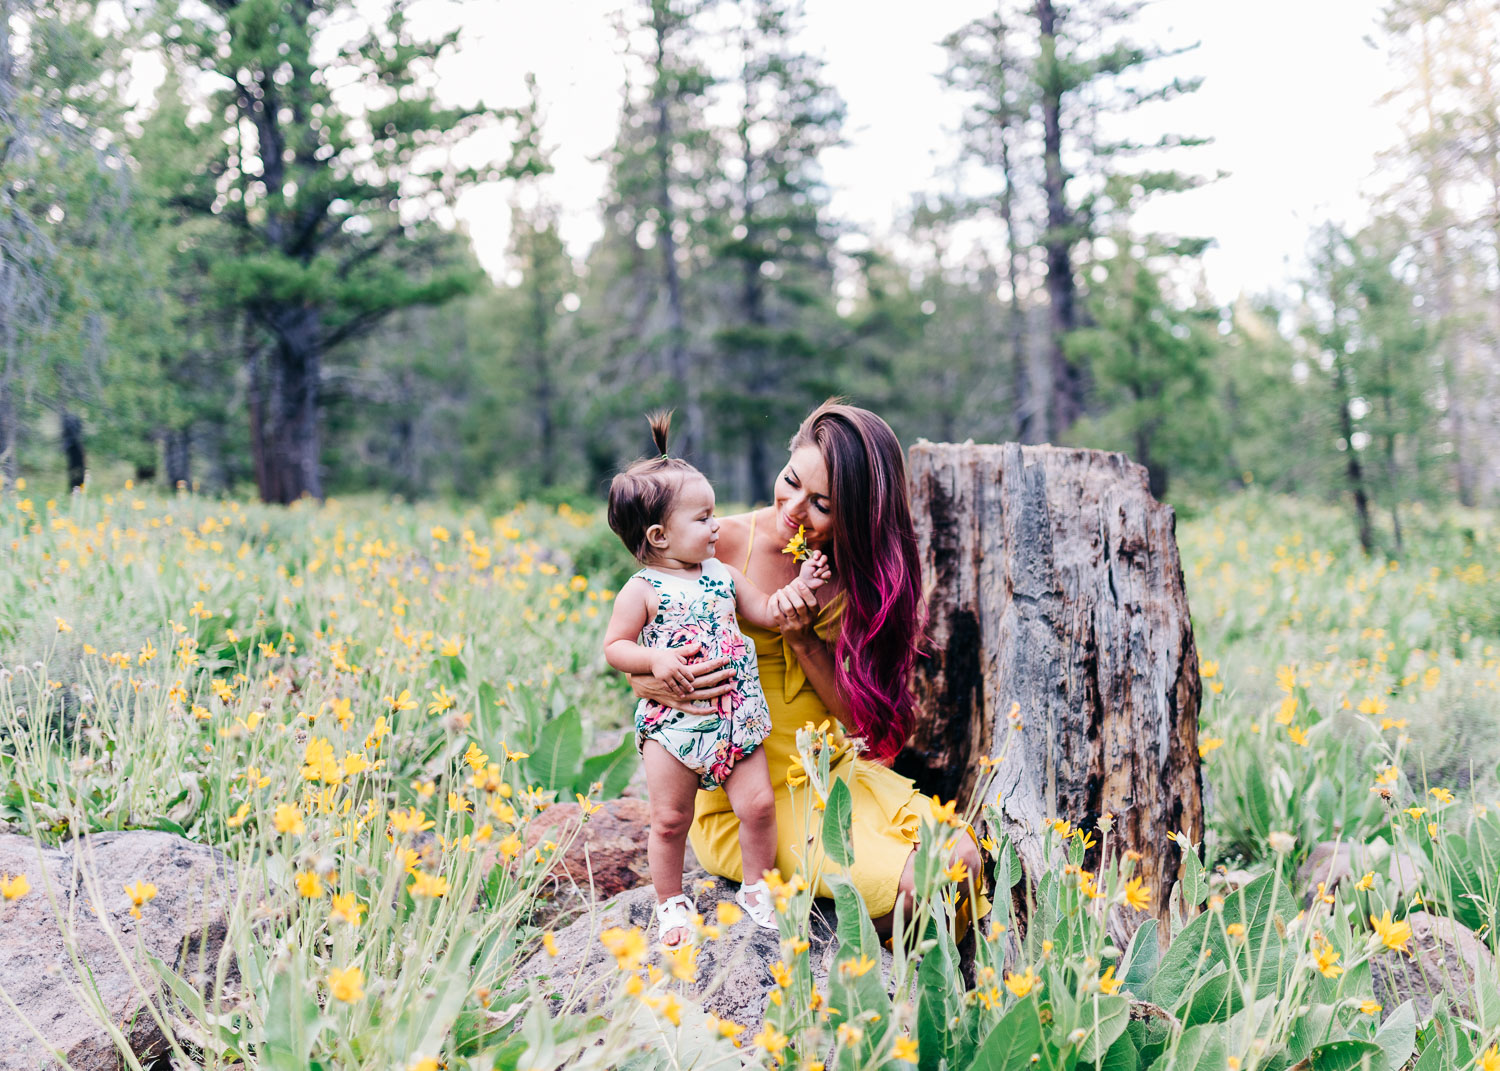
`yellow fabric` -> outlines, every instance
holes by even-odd
[[[780,633],[741,623],[743,633],[755,644],[762,683],[771,714],[772,729],[762,746],[767,757],[776,803],[778,838],[776,866],[785,878],[797,872],[813,882],[816,896],[833,896],[824,878],[842,871],[824,858],[821,833],[822,813],[811,809],[812,791],[804,785],[791,789],[787,784],[787,773],[794,764],[800,769],[795,740],[797,730],[810,721],[817,726],[832,715],[810,684]],[[840,736],[831,759],[831,775],[847,782],[853,802],[852,844],[855,858],[848,874],[874,919],[894,910],[900,876],[919,838],[922,814],[929,814],[929,799],[916,790],[912,781],[886,767],[855,756]],[[743,880],[737,821],[724,790],[699,791],[690,838],[696,857],[709,872],[737,881]],[[838,596],[820,611],[814,630],[830,643],[836,634],[844,600]],[[989,908],[980,900],[980,918]],[[966,928],[966,911],[960,929]]]

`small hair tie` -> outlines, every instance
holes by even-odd
[[[660,456],[660,460],[670,460],[669,455],[664,452]]]

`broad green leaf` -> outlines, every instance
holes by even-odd
[[[1088,1062],[1096,1064],[1109,1052],[1124,1033],[1129,1021],[1129,1002],[1126,998],[1117,996],[1099,996],[1090,1001],[1086,1001],[1081,1008],[1080,1025],[1090,1032],[1081,1048],[1080,1057]]]
[[[923,958],[917,972],[917,1031],[919,1071],[937,1071],[946,1060],[951,1066],[955,1028],[949,1025],[962,1011],[958,991],[962,988],[957,969],[957,953],[948,927],[929,924],[928,933],[936,942]]]
[[[1031,999],[1022,999],[1003,1016],[980,1045],[973,1059],[970,1071],[1025,1071],[1032,1067],[1032,1057],[1042,1045],[1042,1029],[1035,1002]]]
[[[854,860],[850,830],[852,815],[852,797],[846,781],[835,778],[831,786],[823,818],[822,835],[824,850],[827,857],[840,867],[848,868]]]
[[[1409,1000],[1404,1002],[1382,1023],[1373,1040],[1382,1049],[1383,1061],[1375,1071],[1399,1071],[1412,1056],[1416,1045],[1416,1017],[1413,1004]]]
[[[1319,1045],[1302,1064],[1297,1066],[1305,1071],[1375,1071],[1382,1066],[1382,1051],[1379,1046],[1371,1042],[1352,1040],[1342,1040]]]
[[[1184,873],[1182,881],[1182,891],[1185,902],[1192,907],[1201,906],[1207,899],[1209,891],[1202,864],[1198,858],[1196,850],[1188,849],[1181,852],[1184,864]]]
[[[1175,1050],[1165,1054],[1156,1066],[1170,1067],[1174,1071],[1223,1071],[1227,1066],[1227,1053],[1223,1035],[1223,1027],[1218,1024],[1206,1024],[1188,1028],[1183,1032]]]
[[[546,789],[562,792],[568,789],[579,775],[583,758],[582,726],[576,708],[569,707],[559,715],[541,725],[525,763],[528,779]]]
[[[1133,936],[1118,975],[1126,989],[1133,991],[1141,999],[1149,999],[1148,983],[1157,970],[1161,956],[1158,938],[1159,923],[1153,918],[1142,923]]]
[[[1138,1071],[1140,1060],[1139,1053],[1128,1033],[1123,1033],[1111,1046],[1098,1066],[1099,1071]]]
[[[1227,969],[1198,984],[1179,1011],[1179,1016],[1186,1026],[1225,1020],[1243,1008],[1245,1004],[1241,985]]]
[[[627,730],[620,744],[612,751],[585,759],[581,775],[574,786],[574,791],[588,795],[593,784],[597,782],[603,784],[598,799],[615,799],[629,782],[639,763],[639,754],[636,749],[633,730]]]

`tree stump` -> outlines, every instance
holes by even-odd
[[[1043,870],[1042,837],[1049,820],[1060,817],[1092,829],[1104,812],[1114,815],[1110,854],[1130,848],[1142,854],[1134,870],[1150,887],[1155,915],[1164,921],[1182,857],[1166,833],[1180,830],[1199,842],[1203,827],[1197,728],[1201,689],[1172,509],[1150,497],[1145,469],[1118,453],[1041,446],[917,443],[910,451],[910,480],[930,618],[931,656],[917,667],[918,724],[897,767],[927,790],[968,804],[981,778],[978,757],[999,755],[1009,732],[1017,736],[988,793],[1032,883]],[[1018,702],[1022,728],[1011,730],[1007,715]]]

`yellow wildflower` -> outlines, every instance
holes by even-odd
[[[640,930],[633,928],[627,930],[616,926],[603,931],[600,935],[600,939],[604,946],[616,959],[618,969],[632,971],[640,969],[641,962],[646,953],[647,945],[645,937]]]
[[[1017,998],[1024,998],[1040,985],[1040,980],[1032,968],[1028,967],[1025,973],[1020,975],[1008,971],[1004,980],[1005,987]]]
[[[22,899],[30,890],[29,880],[24,873],[13,876],[7,873],[0,875],[0,895],[7,901]]]
[[[357,901],[353,893],[335,893],[331,899],[330,920],[346,922],[350,925],[356,927],[360,925],[363,915],[368,909],[366,905]]]
[[[353,1003],[362,999],[365,995],[363,988],[364,978],[361,967],[356,966],[345,969],[334,968],[329,971],[327,982],[331,996],[344,1003]]]
[[[313,871],[303,871],[296,874],[295,883],[300,896],[304,898],[311,898],[320,897],[323,892],[323,884],[317,873]]]
[[[1412,930],[1410,924],[1404,920],[1397,922],[1392,921],[1391,911],[1387,910],[1379,919],[1372,914],[1369,919],[1380,940],[1386,947],[1399,951],[1405,951],[1407,942],[1412,938]]]
[[[273,814],[274,829],[280,834],[301,835],[306,831],[303,817],[298,807],[292,804],[283,803],[277,806]]]
[[[1126,884],[1123,891],[1124,902],[1133,909],[1137,911],[1144,911],[1149,908],[1151,889],[1143,883],[1142,878],[1132,878]]]
[[[156,897],[158,892],[157,887],[151,883],[138,881],[132,885],[122,886],[132,902],[131,916],[137,919],[143,918],[139,907]]]

